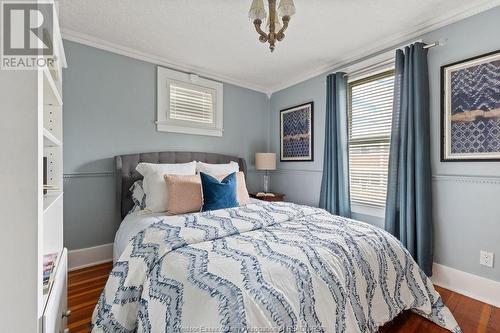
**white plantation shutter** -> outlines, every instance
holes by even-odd
[[[175,82],[170,84],[169,92],[170,96],[169,118],[172,120],[187,121],[208,124],[214,124],[214,99],[215,91],[210,89],[194,86],[196,85],[183,84]]]
[[[379,207],[385,207],[388,170],[388,161],[389,157],[394,83],[394,72],[390,71],[357,81],[349,83],[349,155],[350,187],[351,203]]]
[[[222,83],[192,74],[172,70],[158,66],[157,69],[157,131],[189,134],[193,135],[223,136],[223,103],[224,96]]]

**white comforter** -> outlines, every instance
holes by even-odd
[[[404,310],[409,309],[454,332],[460,332],[460,328],[431,283],[398,240],[380,229],[360,222],[331,215],[324,210],[287,203],[270,203],[260,202],[237,208],[165,218],[151,217],[158,220],[138,233],[130,242],[115,265],[93,314],[93,332],[295,332],[372,332]]]
[[[127,215],[122,222],[115,236],[113,247],[113,263],[116,263],[119,258],[128,245],[131,239],[141,231],[145,229],[151,225],[163,219],[173,218],[173,216],[168,216],[168,217],[161,213],[151,213],[144,211],[135,211],[137,212],[132,212]]]

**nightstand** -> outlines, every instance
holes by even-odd
[[[258,199],[264,201],[273,202],[284,201],[285,195],[286,194],[278,193],[274,193],[274,197],[269,196],[259,197],[256,196],[256,193],[251,193],[250,196],[252,198]]]

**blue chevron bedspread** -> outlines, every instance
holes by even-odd
[[[115,264],[93,314],[93,332],[373,332],[405,309],[410,309],[452,332],[460,332],[460,328],[431,283],[399,241],[381,229],[361,222],[332,215],[320,209],[288,203],[255,202],[238,208],[160,218],[154,223],[136,235]]]

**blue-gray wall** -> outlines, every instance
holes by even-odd
[[[154,122],[156,118],[156,66],[151,64],[65,40],[64,44],[69,67],[64,72],[64,191],[64,232],[65,246],[70,249],[79,249],[113,242],[115,232],[117,227],[114,206],[115,199],[112,156],[128,153],[169,150],[215,152],[244,157],[249,165],[248,185],[251,190],[258,186],[258,175],[254,170],[254,152],[265,151],[267,139],[268,99],[265,94],[224,83],[224,134],[222,138],[214,137],[157,132]]]
[[[441,163],[439,158],[440,80],[440,66],[485,53],[500,49],[500,7],[493,9],[422,36],[423,41],[433,42],[443,38],[448,39],[445,46],[433,48],[429,51],[430,94],[431,102],[431,125],[434,215],[435,231],[435,262],[477,275],[500,281],[500,191],[500,162]],[[270,150],[279,153],[279,110],[288,107],[311,100],[315,102],[314,136],[315,144],[315,162],[293,162],[278,163],[279,170],[272,175],[272,190],[286,193],[291,201],[317,205],[319,197],[323,156],[326,89],[326,73],[273,94],[270,107]],[[479,253],[482,248],[496,253],[495,268],[489,268],[479,265]],[[381,226],[383,225],[383,219],[370,216],[364,216],[357,214],[355,218]]]

